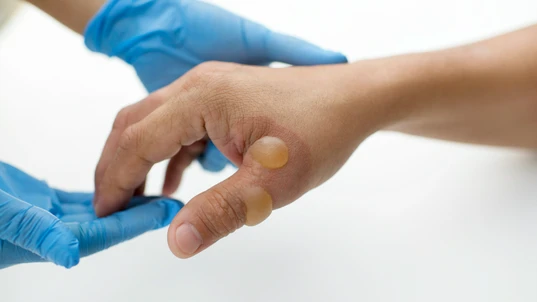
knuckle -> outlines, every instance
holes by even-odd
[[[182,88],[187,91],[197,88],[201,87],[206,86],[207,82],[210,82],[212,75],[216,72],[212,65],[213,62],[205,62],[198,65],[192,69],[186,74],[182,83]]]
[[[165,90],[157,90],[149,95],[144,99],[140,102],[143,103],[148,104],[152,107],[158,107],[164,104],[168,100],[168,96]]]
[[[231,86],[233,75],[238,68],[238,65],[231,63],[208,61],[200,64],[193,69],[190,73],[189,79],[188,83],[205,88],[210,88],[214,90],[220,90],[225,88]]]
[[[141,120],[145,115],[140,115],[140,109],[147,108],[156,108],[164,104],[168,99],[167,95],[165,91],[158,90],[149,95],[144,99],[137,103],[132,104],[121,109],[117,114],[114,120],[112,128],[120,130],[126,128],[132,124],[137,122]]]
[[[222,238],[233,232],[245,224],[246,216],[246,208],[243,201],[226,191],[218,190],[212,190],[206,197],[205,201],[200,208],[199,215],[198,213],[199,218],[208,231],[216,238]]]
[[[187,107],[192,108],[192,112],[197,112],[203,124],[202,126],[211,137],[224,137],[228,132],[230,121],[242,112],[242,95],[239,91],[242,81],[242,74],[240,65],[222,62],[204,62],[195,67],[182,79],[179,88],[182,92],[176,95],[183,96],[175,101],[188,103]]]
[[[148,165],[153,165],[157,160],[148,155],[147,148],[148,141],[144,141],[146,137],[144,133],[144,129],[131,125],[123,132],[119,140],[119,149],[130,155],[135,157],[141,162]]]
[[[195,70],[204,74],[208,73],[219,72],[228,72],[236,68],[237,64],[225,62],[213,61],[206,61],[196,66],[194,69]]]
[[[129,126],[121,135],[119,141],[119,148],[124,150],[129,151],[136,149],[138,146],[140,141],[141,133],[137,128],[133,126]]]
[[[123,129],[129,126],[130,107],[131,106],[128,106],[121,109],[116,116],[112,127],[114,129]]]

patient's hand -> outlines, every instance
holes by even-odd
[[[125,206],[136,188],[142,183],[153,164],[175,156],[184,150],[183,146],[193,146],[206,137],[210,138],[218,149],[240,169],[233,176],[191,200],[173,221],[168,234],[169,246],[178,257],[190,257],[242,226],[258,224],[270,215],[271,211],[289,204],[311,189],[325,182],[343,165],[361,141],[384,125],[390,116],[386,111],[392,109],[386,95],[398,95],[381,89],[372,73],[383,71],[377,66],[367,67],[367,63],[356,67],[341,65],[276,69],[212,62],[199,66],[172,84],[131,107],[118,117],[118,124],[129,124],[123,117],[136,117],[141,121],[130,124],[121,134],[115,131],[109,138],[99,166],[105,171],[96,186],[96,210],[98,215],[107,215]],[[172,159],[169,164],[164,187],[171,192],[178,188],[177,173],[181,173],[185,165]]]
[[[7,164],[0,162],[0,269],[17,264],[47,261],[69,268],[78,264],[79,258],[93,254],[152,230],[167,226],[183,205],[175,200],[142,197],[133,198],[127,210],[102,219],[96,217],[91,202],[94,194],[80,193],[70,193],[53,189],[46,184]]]
[[[339,53],[328,51],[300,39],[273,31],[262,25],[203,1],[187,0],[156,0],[134,1],[109,0],[89,23],[85,35],[86,44],[91,50],[119,57],[133,66],[143,84],[150,93],[171,83],[194,67],[206,61],[221,61],[255,65],[267,65],[273,62],[281,62],[293,65],[312,65],[342,63],[348,62],[346,57]],[[228,162],[210,142],[206,148],[186,148],[176,159],[183,164],[187,164],[203,152],[203,156],[199,158],[201,165],[206,169],[212,171],[221,171]]]

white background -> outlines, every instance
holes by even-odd
[[[86,259],[76,268],[68,270],[48,264],[21,265],[0,271],[0,301],[279,301],[537,301],[537,157],[531,153],[466,146],[380,132],[365,142],[341,171],[327,183],[286,208],[274,212],[270,219],[258,227],[242,229],[191,260],[178,260],[167,250],[166,230],[156,231]],[[0,33],[0,159],[13,164],[57,187],[72,190],[92,190],[93,170],[114,117],[119,109],[145,95],[132,70],[126,64],[87,52],[80,38],[33,8],[24,6]],[[537,22],[537,1],[523,0],[442,1],[410,0],[294,0],[220,0],[218,4],[276,29],[300,36],[326,47],[342,51],[353,60],[456,45],[504,32]],[[208,174],[195,164],[188,171],[178,197],[185,201],[232,173]],[[161,164],[153,171],[149,185],[150,193],[158,193],[164,171]]]

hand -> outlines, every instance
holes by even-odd
[[[183,205],[173,200],[162,199],[150,202],[156,198],[139,197],[132,200],[128,209],[103,219],[99,219],[95,216],[92,205],[93,194],[79,193],[70,193],[50,188],[46,183],[42,182],[9,165],[0,162],[0,269],[17,264],[47,261],[69,268],[78,264],[79,258],[93,254],[152,230],[167,226]]]
[[[150,93],[171,83],[192,68],[205,61],[223,61],[254,65],[266,65],[277,61],[294,65],[313,65],[343,63],[347,62],[346,57],[339,53],[328,51],[296,38],[274,32],[261,25],[204,2],[192,0],[150,0],[138,1],[110,0],[88,24],[85,34],[86,45],[92,50],[123,59],[134,67],[139,77]],[[228,162],[210,142],[204,156],[200,158],[201,166],[210,171],[221,171]],[[203,146],[185,147],[172,162],[182,164],[173,168],[181,172],[189,163],[203,152]],[[131,122],[137,122],[145,116],[137,116],[132,118]],[[96,174],[97,180],[104,171],[98,167]],[[117,129],[121,132],[126,129]]]
[[[168,233],[169,246],[177,257],[189,257],[201,251],[245,224],[253,226],[268,217],[272,210],[285,206],[328,179],[342,166],[363,139],[390,122],[393,106],[389,101],[395,93],[382,89],[375,75],[385,71],[379,66],[370,66],[366,63],[356,67],[341,65],[276,69],[210,62],[199,66],[169,86],[157,92],[133,107],[136,115],[145,116],[144,109],[151,113],[116,137],[117,141],[107,143],[120,147],[114,148],[111,162],[106,163],[107,169],[96,191],[96,213],[101,216],[109,214],[125,205],[136,187],[142,183],[153,164],[175,156],[183,147],[194,144],[208,136],[223,154],[239,167],[238,171],[228,179],[192,199],[173,221]],[[357,69],[353,74],[348,68]]]
[[[534,79],[537,74],[537,61],[531,59],[537,48],[537,43],[528,43],[537,31],[537,25],[505,35],[466,46],[427,53],[405,55],[344,65],[274,69],[219,63],[204,64],[135,106],[135,113],[146,117],[130,126],[115,138],[119,147],[115,149],[96,192],[96,210],[98,215],[106,215],[123,206],[154,163],[172,157],[185,147],[208,136],[223,153],[240,168],[233,176],[191,200],[173,221],[168,233],[170,249],[180,258],[196,254],[244,224],[254,225],[270,215],[271,210],[287,205],[310,189],[323,183],[341,167],[355,148],[369,135],[380,129],[392,129],[426,136],[460,141],[530,148],[536,148],[537,142],[535,138],[537,98]]]

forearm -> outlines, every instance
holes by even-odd
[[[537,148],[537,39],[537,25],[492,39],[465,46],[436,52],[408,55],[378,60],[365,61],[365,64],[377,65],[377,70],[372,77],[381,83],[386,105],[383,128],[418,135],[462,142],[528,148]]]
[[[85,28],[87,24],[105,2],[105,0],[26,0],[42,10],[79,34],[83,34]]]

